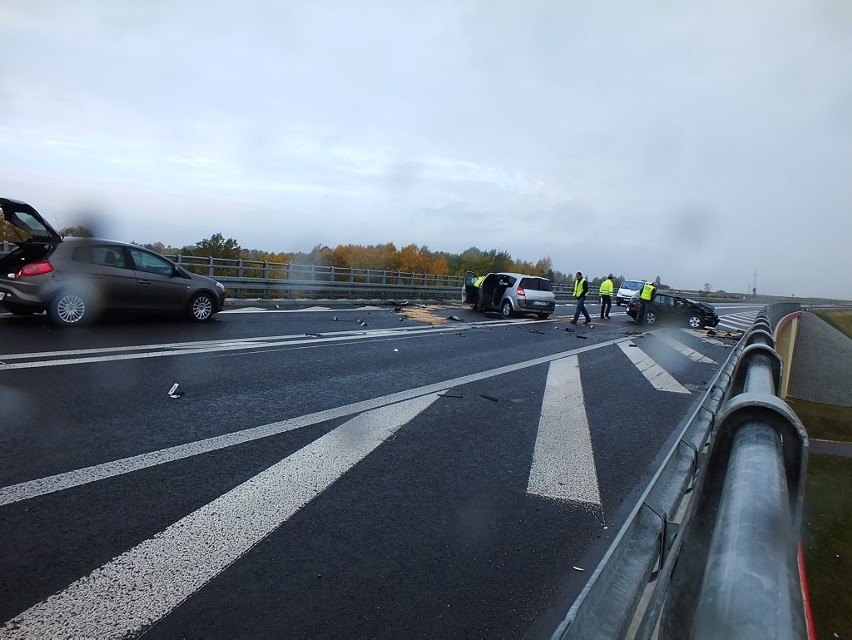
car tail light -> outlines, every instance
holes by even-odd
[[[523,287],[519,286],[517,288],[517,295],[520,296],[524,296],[525,298],[525,291]]]
[[[44,261],[40,261],[27,264],[19,271],[14,276],[15,279],[19,279],[23,277],[27,277],[41,275],[49,273],[54,270],[50,262]]]

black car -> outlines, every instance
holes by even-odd
[[[222,309],[225,298],[225,287],[213,279],[191,273],[160,255],[143,247],[121,242],[91,238],[62,238],[31,205],[18,201],[0,197],[0,232],[3,236],[14,234],[15,247],[8,255],[0,257],[0,308],[17,315],[45,312],[54,324],[64,326],[82,324],[100,312],[178,313],[195,322],[206,321]]]
[[[652,301],[646,304],[645,324],[652,324],[667,321],[678,324],[684,324],[694,329],[709,327],[715,327],[720,321],[712,305],[672,294],[657,292]],[[640,305],[639,296],[637,293],[630,301],[626,313],[635,320]]]

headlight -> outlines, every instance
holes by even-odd
[[[225,290],[225,286],[221,283],[217,281],[216,282],[216,287],[220,290],[224,292]]]

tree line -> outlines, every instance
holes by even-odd
[[[482,275],[492,272],[516,272],[545,277],[555,283],[570,285],[574,274],[553,270],[551,257],[545,257],[533,262],[515,259],[505,250],[481,250],[473,246],[459,254],[432,250],[427,246],[407,245],[398,249],[394,243],[370,245],[346,244],[333,247],[317,245],[309,252],[271,252],[241,247],[238,241],[217,233],[192,245],[175,248],[159,242],[141,245],[165,255],[181,255],[284,264],[316,265],[340,268],[369,269],[410,273],[462,276],[467,270]],[[92,236],[85,227],[70,227],[60,230],[60,235]],[[606,278],[606,274],[593,276],[586,273],[590,287],[596,287]],[[626,277],[619,275],[613,277],[616,289]],[[657,275],[655,282],[659,288],[668,288]]]
[[[308,264],[340,268],[369,269],[414,273],[462,276],[467,270],[479,274],[502,271],[513,271],[546,277],[555,282],[567,282],[572,279],[566,274],[553,270],[550,257],[543,258],[534,263],[515,259],[505,250],[482,250],[472,247],[459,254],[432,250],[427,246],[419,246],[412,244],[399,248],[393,243],[370,245],[349,244],[332,247],[317,245],[309,252],[272,252],[242,248],[236,240],[218,233],[191,246],[177,248],[158,243],[143,245],[165,255],[182,255],[277,263]]]

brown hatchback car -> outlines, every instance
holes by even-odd
[[[225,287],[213,279],[191,273],[160,255],[142,247],[126,243],[89,238],[62,238],[31,205],[11,199],[0,198],[0,230],[4,236],[15,233],[14,250],[0,258],[0,307],[20,316],[46,311],[52,323],[62,326],[79,325],[104,312],[177,313],[199,322],[208,320],[224,306]]]

